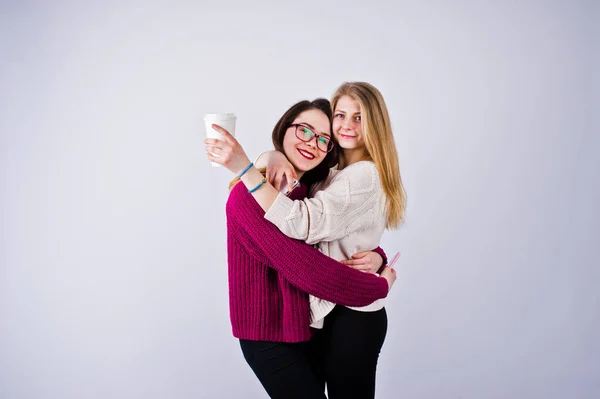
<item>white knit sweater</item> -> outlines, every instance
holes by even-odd
[[[273,223],[287,236],[317,245],[320,251],[338,261],[348,259],[358,252],[371,250],[378,247],[386,224],[385,213],[385,198],[375,164],[369,161],[360,161],[349,166],[340,171],[332,169],[327,179],[313,188],[314,197],[293,201],[281,193],[265,215],[266,219]],[[324,317],[335,307],[333,303],[311,296],[310,300],[311,312],[311,327],[322,328]],[[385,300],[381,299],[367,306],[353,309],[361,311],[375,311],[383,308]]]

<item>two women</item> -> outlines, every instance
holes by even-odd
[[[230,312],[233,334],[239,339],[245,358],[271,397],[278,398],[324,398],[324,392],[309,362],[307,344],[311,337],[309,300],[308,293],[350,306],[365,305],[385,296],[396,278],[392,270],[385,270],[381,278],[356,271],[329,258],[307,244],[286,237],[273,225],[264,219],[264,212],[252,198],[244,184],[255,174],[263,178],[258,170],[250,168],[241,177],[241,181],[233,185],[227,204],[228,250]],[[301,149],[306,144],[295,136],[295,128],[291,125],[308,124],[330,132],[331,111],[328,100],[302,101],[286,111],[273,130],[273,142],[276,148],[289,152],[291,159],[297,162],[297,172],[303,184],[294,191],[291,198],[301,198],[307,194],[307,184],[312,184],[327,176],[329,163],[333,155],[325,152],[315,154],[314,159],[299,158],[292,149]],[[245,166],[230,166],[239,174],[250,162],[246,159],[237,163]],[[233,143],[235,139],[226,134],[226,139]],[[223,153],[219,149],[213,148],[214,152]],[[219,162],[225,161],[225,155]]]
[[[273,153],[266,156],[270,164],[269,173],[278,180],[282,173],[271,170],[282,168],[289,181],[294,177],[303,178],[306,171],[313,168],[328,156],[334,159],[335,141],[342,147],[336,167],[330,170],[325,180],[311,182],[311,198],[286,197],[273,187],[251,163],[235,139],[223,130],[225,141],[206,140],[207,149],[218,156],[208,155],[209,159],[222,164],[235,173],[239,173],[247,192],[255,199],[245,198],[253,207],[257,204],[266,212],[265,217],[287,236],[317,245],[324,254],[341,261],[378,246],[384,228],[396,228],[403,220],[405,197],[400,176],[395,145],[385,102],[377,89],[365,82],[344,83],[335,93],[332,100],[333,118],[333,136],[323,112],[307,112],[281,126],[287,127],[282,147],[278,148],[286,157]],[[313,340],[313,352],[319,355],[312,368],[321,391],[325,380],[330,398],[374,398],[376,363],[387,329],[387,318],[381,298],[371,303],[356,305],[329,298],[325,295],[304,290],[310,294],[310,315],[313,328],[322,328]],[[333,275],[320,268],[322,284],[330,285]],[[348,263],[355,267],[363,262],[365,257]],[[386,276],[391,271],[383,269],[382,275]],[[287,280],[302,290],[294,281]]]

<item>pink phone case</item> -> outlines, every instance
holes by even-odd
[[[388,263],[388,266],[391,268],[393,268],[395,264],[398,260],[400,256],[400,252],[399,252],[392,258],[391,262]]]

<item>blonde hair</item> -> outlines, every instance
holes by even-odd
[[[393,229],[398,228],[404,221],[405,211],[407,199],[400,175],[399,162],[389,116],[385,102],[379,90],[367,82],[345,82],[337,89],[332,98],[331,102],[333,113],[340,98],[344,96],[348,96],[359,103],[361,110],[361,127],[366,149],[366,159],[374,162],[379,173],[381,183],[386,199],[386,228]]]

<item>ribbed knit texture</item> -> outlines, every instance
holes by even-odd
[[[310,315],[308,293],[344,306],[364,306],[388,295],[388,285],[386,280],[371,274],[359,272],[328,257],[303,242],[286,237],[276,227],[264,218],[264,212],[242,184],[238,183],[231,191],[226,208],[227,218],[230,313],[233,335],[241,339],[284,342],[299,342],[310,340]],[[307,193],[305,186],[299,186],[290,196],[294,199],[304,198]]]
[[[283,233],[292,238],[305,241],[310,244],[317,244],[321,252],[336,260],[350,259],[355,253],[371,250],[379,245],[386,224],[385,209],[386,200],[376,166],[372,161],[359,161],[341,170],[332,169],[327,179],[313,188],[314,195],[310,198],[301,200],[293,200],[280,194],[266,213],[265,217],[279,228]],[[334,308],[335,304],[316,295],[310,297],[311,319],[311,327],[322,328],[325,316]],[[362,311],[377,311],[384,307],[385,301],[379,300],[364,307],[352,307],[352,309]]]

